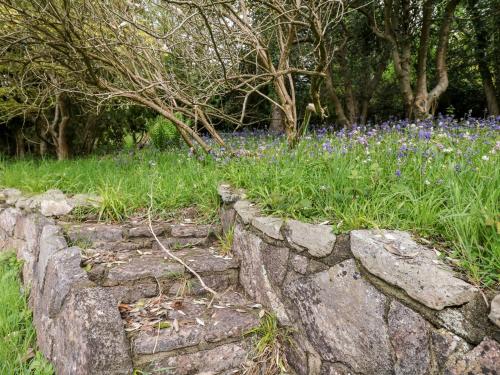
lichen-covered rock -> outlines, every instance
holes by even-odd
[[[220,184],[217,189],[219,195],[224,203],[229,204],[233,203],[239,200],[244,197],[244,193],[240,190],[233,189],[230,185],[226,184]]]
[[[420,315],[397,301],[393,301],[390,306],[388,317],[388,323],[390,339],[395,355],[395,360],[394,371],[396,375],[405,374],[410,375],[429,374],[431,365],[431,355],[429,345],[429,336],[430,324],[425,321]]]
[[[261,231],[261,232],[274,239],[281,240],[285,239],[281,233],[281,228],[283,224],[283,220],[279,218],[267,217],[256,217],[252,219],[252,226]]]
[[[66,232],[69,238],[73,243],[77,243],[79,241],[84,241],[92,243],[99,241],[108,242],[112,242],[121,241],[123,238],[123,228],[117,225],[101,224],[83,224],[79,225],[73,225],[66,230]]]
[[[438,373],[442,373],[448,362],[457,356],[462,356],[472,348],[466,341],[444,329],[431,330],[431,339],[432,349],[434,356],[436,369]]]
[[[66,198],[61,200],[42,200],[40,203],[40,213],[46,217],[55,216],[61,216],[66,215],[71,212],[74,207],[67,202]]]
[[[217,228],[212,225],[204,225],[182,224],[175,224],[170,226],[171,232],[171,236],[175,237],[184,238],[203,238],[208,236],[213,233],[217,233]]]
[[[444,374],[449,375],[459,375],[482,374],[489,374],[493,375],[500,374],[500,344],[494,340],[487,337],[477,346],[472,350],[463,356],[457,358],[446,367]]]
[[[500,328],[500,294],[497,294],[493,299],[491,303],[490,312],[488,316],[491,321],[498,327]]]
[[[384,318],[386,297],[375,289],[372,285],[365,281],[359,273],[353,260],[347,260],[325,271],[306,277],[300,278],[285,287],[284,293],[297,304],[301,320],[312,345],[317,349],[323,360],[343,363],[349,366],[356,372],[370,374],[392,374],[393,370],[390,349],[389,333]]]
[[[57,324],[54,324],[52,359],[58,374],[86,375],[91,374],[122,375],[131,374],[133,370],[131,358],[129,354],[129,348],[120,314],[117,307],[118,302],[106,288],[95,287],[97,288],[86,288],[75,293],[71,293],[56,320]],[[39,330],[37,335],[44,335],[48,333]]]
[[[6,189],[1,189],[0,192],[0,202],[4,202],[9,205],[13,205],[16,203],[17,199],[21,197],[22,196],[22,192],[21,191],[17,189],[8,188]]]
[[[298,254],[294,254],[290,260],[290,264],[293,270],[301,274],[306,274],[307,272],[308,267],[309,263],[309,259],[306,257]]]
[[[333,235],[331,226],[310,224],[294,220],[288,220],[286,223],[286,237],[289,243],[295,248],[299,250],[307,249],[310,255],[316,257],[323,257],[329,255],[333,250],[336,239],[335,233]]]
[[[456,277],[451,269],[438,259],[436,254],[431,250],[413,241],[409,233],[397,231],[361,230],[351,231],[351,250],[354,255],[368,271],[389,283],[400,287],[411,297],[423,304],[435,310],[441,310],[448,306],[457,306],[471,301],[477,292],[477,288]]]

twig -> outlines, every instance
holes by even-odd
[[[153,196],[151,191],[150,196],[150,205],[148,209],[148,225],[151,233],[161,249],[168,254],[169,258],[170,257],[182,265],[192,274],[198,279],[202,288],[207,291],[213,295],[212,302],[218,295],[218,293],[206,285],[201,276],[188,265],[181,259],[175,255],[162,244],[155,233],[152,224],[151,215],[151,211],[153,204]]]

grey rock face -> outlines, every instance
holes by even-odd
[[[265,245],[261,238],[252,233],[238,224],[235,228],[235,233],[233,245],[233,250],[240,261],[240,283],[248,294],[258,302],[270,308],[276,313],[277,317],[281,324],[286,325],[290,325],[290,320],[285,307],[280,298],[274,290],[269,277],[268,272],[263,262],[262,255],[263,248]]]
[[[223,207],[220,212],[220,217],[222,226],[222,230],[224,234],[229,234],[234,228],[235,223],[236,219],[236,210],[233,208],[229,208]]]
[[[414,242],[408,233],[397,231],[386,231],[360,230],[351,232],[351,249],[354,255],[368,271],[389,283],[403,289],[411,297],[434,310],[441,310],[446,307],[461,305],[470,301],[474,298],[477,288],[454,276],[453,272],[443,263],[439,260],[433,251]]]
[[[497,294],[494,298],[491,303],[490,313],[488,316],[491,321],[498,327],[500,328],[500,294]]]
[[[308,267],[309,263],[309,259],[306,257],[298,254],[294,254],[291,259],[290,263],[293,270],[301,274],[306,274],[307,272]]]
[[[353,260],[347,260],[323,272],[298,279],[286,287],[284,293],[297,304],[301,319],[312,345],[317,349],[323,360],[334,362],[341,362],[349,366],[356,372],[371,374],[391,374],[393,370],[390,352],[390,344],[388,330],[384,320],[384,312],[386,297],[380,293],[371,285],[364,280],[359,273]]]
[[[53,361],[58,374],[73,374],[78,375],[99,374],[114,375],[131,374],[133,370],[122,321],[117,306],[117,301],[107,289],[98,287],[96,288],[87,288],[70,295],[57,319],[54,335]],[[44,335],[45,331],[38,333]]]
[[[252,222],[253,218],[259,215],[260,211],[259,210],[255,205],[250,202],[246,200],[239,200],[234,204],[234,208],[244,224],[248,224]]]
[[[410,375],[427,374],[430,372],[431,360],[431,356],[429,348],[429,333],[430,325],[417,313],[398,302],[394,301],[391,304],[388,316],[388,322],[390,338],[395,355],[396,362],[394,368],[396,374],[406,374]]]
[[[323,257],[329,255],[333,250],[335,244],[336,238],[335,234],[332,233],[332,229],[330,226],[309,224],[294,220],[290,220],[286,222],[286,237],[290,244],[299,250],[306,248],[310,255],[317,257]]]
[[[40,304],[38,308],[43,313],[47,314],[50,318],[54,318],[61,309],[64,302],[70,291],[75,291],[80,288],[92,286],[85,272],[80,266],[81,259],[80,254],[80,248],[72,247],[56,253],[50,258],[47,265],[46,278],[43,288],[41,299],[43,300],[43,304]]]
[[[447,375],[458,375],[481,374],[488,374],[495,375],[500,373],[500,344],[491,338],[485,338],[479,345],[462,357],[458,358],[447,366],[444,372]]]
[[[283,224],[283,220],[278,218],[268,217],[256,217],[252,219],[252,226],[259,230],[268,236],[275,239],[280,240],[285,239],[281,233],[281,228]]]
[[[35,288],[35,293],[41,292],[43,286],[45,281],[47,264],[48,264],[49,260],[58,252],[68,247],[59,227],[51,224],[49,224],[44,226],[41,232],[40,239],[39,252],[34,284]]]

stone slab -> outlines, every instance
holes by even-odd
[[[432,309],[441,310],[448,306],[458,306],[471,301],[477,292],[477,288],[455,276],[452,270],[443,263],[432,250],[416,243],[409,233],[397,231],[356,230],[351,232],[351,250],[354,255],[369,272],[389,283],[403,289],[409,296]]]
[[[333,251],[336,239],[336,236],[332,232],[331,226],[312,224],[305,223],[294,220],[288,220],[286,223],[285,231],[288,242],[297,249],[301,250],[306,249],[312,257],[324,257],[328,255]]]
[[[263,233],[272,238],[278,240],[283,240],[284,238],[281,232],[281,228],[283,224],[283,220],[279,218],[267,217],[254,217],[251,222],[252,226],[259,230]]]

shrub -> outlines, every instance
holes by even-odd
[[[172,148],[179,147],[181,143],[181,137],[179,132],[174,124],[169,120],[160,115],[152,119],[147,122],[148,133],[152,143],[156,148],[160,150],[164,150]],[[182,115],[177,115],[175,116],[182,120]]]

